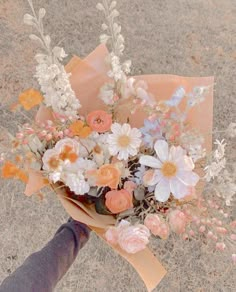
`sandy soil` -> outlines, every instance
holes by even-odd
[[[127,46],[126,55],[133,60],[133,72],[137,74],[158,73],[168,73],[187,76],[205,76],[212,75],[216,76],[215,97],[215,112],[214,123],[215,127],[226,127],[236,116],[235,94],[236,60],[236,0],[230,0],[119,0],[118,2],[124,34]],[[23,195],[21,185],[0,181],[0,282],[19,265],[31,253],[39,249],[52,237],[56,230],[68,217],[56,199],[50,193],[42,203],[35,198],[27,198]],[[235,270],[222,255],[213,255],[199,242],[183,242],[172,237],[166,243],[153,239],[152,248],[168,270],[168,274],[155,291],[172,292],[221,292],[233,292],[236,285]],[[33,58],[38,48],[27,38],[31,30],[22,23],[23,14],[30,11],[26,0],[0,0],[0,124],[13,133],[21,117],[8,112],[4,106],[14,100],[21,91],[29,87],[37,86],[32,77],[35,63]],[[73,266],[57,287],[57,292],[111,292],[144,292],[145,288],[135,271],[98,238],[93,234],[90,241],[82,251]],[[46,28],[55,44],[62,43],[68,53],[84,56],[89,53],[98,43],[99,29],[102,19],[95,7],[97,0],[35,0],[35,7],[45,7],[48,13],[46,19]]]

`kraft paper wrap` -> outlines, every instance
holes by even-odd
[[[158,101],[169,99],[179,86],[183,86],[187,92],[191,92],[194,86],[210,86],[209,94],[204,102],[198,107],[193,108],[189,113],[188,120],[189,124],[194,128],[200,131],[205,136],[205,146],[208,152],[211,150],[212,140],[211,135],[213,119],[213,91],[214,77],[183,77],[171,75],[143,75],[141,76],[134,76],[135,79],[146,81],[148,85],[148,90]],[[107,74],[108,68],[105,61],[108,51],[104,45],[100,45],[88,56],[83,60],[76,56],[73,57],[66,67],[67,72],[71,73],[70,79],[72,87],[80,101],[82,105],[80,114],[85,115],[94,110],[107,108],[102,101],[97,98],[101,87],[105,82],[109,81]],[[67,197],[65,193],[62,189],[56,189],[54,186],[54,190],[57,194],[63,206],[69,215],[76,220],[87,224],[99,236],[104,239],[105,230],[110,226],[115,225],[115,219],[111,216],[97,214],[94,208],[92,207]],[[159,283],[165,275],[166,271],[159,261],[148,248],[134,255],[128,254],[115,245],[111,247],[128,261],[132,265],[143,280],[146,286],[148,291],[152,291]],[[37,192],[47,184],[42,178],[42,173],[33,171],[29,174],[29,181],[24,194],[31,195]],[[47,119],[53,119],[51,111],[43,106],[41,106],[36,116],[36,120],[43,121]],[[142,126],[145,114],[140,111],[134,115],[129,116],[131,125],[138,127]],[[124,112],[124,117],[128,116],[129,112]]]

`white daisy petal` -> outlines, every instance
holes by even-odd
[[[159,140],[155,142],[154,148],[160,160],[163,162],[167,160],[168,160],[169,152],[168,154],[169,150],[169,147],[167,142],[163,140]]]
[[[121,133],[120,134],[129,136],[130,134],[131,128],[129,124],[123,124],[121,128]]]
[[[162,174],[161,174],[160,170],[155,170],[152,178],[148,181],[148,185],[150,186],[154,186],[160,182],[163,178]]]
[[[186,156],[186,152],[183,148],[179,146],[175,147],[176,146],[171,146],[169,156],[169,160],[175,161],[179,159],[180,157],[182,158],[185,154]]]
[[[182,171],[182,170],[178,172],[177,177],[181,182],[188,186],[194,186],[198,183],[199,179],[199,177],[196,173],[188,171]]]
[[[116,134],[120,134],[121,129],[121,125],[117,123],[113,123],[115,124],[112,124],[111,128],[112,132]]]
[[[157,158],[150,156],[146,155],[142,155],[144,156],[141,156],[139,161],[140,163],[140,164],[153,168],[161,168],[162,164]]]
[[[155,197],[157,201],[164,202],[168,200],[170,195],[170,185],[168,181],[169,180],[163,179],[156,185],[155,192]]]
[[[194,165],[195,166],[193,161],[191,157],[185,155],[185,156],[180,157],[177,159],[175,161],[179,169],[187,171],[192,171],[194,169]]]
[[[141,131],[136,128],[133,128],[132,130],[131,137],[135,139],[136,137],[140,138],[142,135],[142,133],[140,132]]]
[[[120,160],[127,160],[128,158],[128,152],[125,150],[120,150],[118,156],[116,157]]]
[[[136,147],[132,147],[132,144],[128,149],[128,151],[131,156],[135,156],[137,154],[137,150]]]
[[[189,194],[189,187],[187,186],[177,178],[175,177],[171,179],[170,180],[170,189],[172,193],[175,198],[180,199],[184,197]]]
[[[114,156],[115,155],[118,153],[118,150],[116,146],[112,147],[110,147],[108,148],[110,155]]]

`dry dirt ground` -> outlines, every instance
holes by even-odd
[[[201,76],[214,75],[216,79],[215,91],[214,120],[215,127],[224,128],[236,117],[235,99],[236,61],[236,0],[118,0],[118,6],[121,13],[121,20],[127,47],[126,55],[133,60],[134,74],[157,73],[168,73],[186,76]],[[53,235],[56,230],[68,217],[54,196],[49,194],[44,201],[40,202],[35,198],[24,198],[21,185],[0,181],[0,282],[19,265],[31,253],[41,248]],[[217,254],[212,255],[200,242],[183,242],[171,237],[167,242],[153,241],[152,248],[169,272],[155,291],[172,292],[221,292],[233,292],[236,285],[235,270],[224,257]],[[33,58],[37,50],[36,46],[27,38],[32,29],[22,24],[23,14],[30,11],[26,0],[0,0],[0,124],[13,133],[21,117],[8,112],[4,106],[11,100],[15,100],[20,92],[29,87],[37,86],[33,78],[35,62]],[[57,287],[56,292],[111,292],[144,292],[145,288],[135,271],[129,265],[93,234],[89,242],[81,252],[73,266]],[[46,28],[55,44],[62,43],[66,51],[85,57],[98,43],[102,18],[95,8],[97,0],[34,0],[36,7],[42,6],[47,9]]]

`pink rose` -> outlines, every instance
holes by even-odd
[[[134,182],[130,181],[126,181],[124,184],[124,189],[128,191],[129,193],[133,194],[133,192],[137,187],[137,186]]]
[[[182,211],[178,210],[174,210],[170,212],[168,216],[169,218],[169,223],[171,228],[175,233],[180,234],[185,232],[185,229],[188,222],[188,218],[187,217]]]
[[[128,221],[124,220],[122,220],[117,227],[111,227],[106,231],[105,236],[106,240],[111,244],[115,245],[119,244],[119,245],[122,249],[128,253],[132,253],[133,254],[138,252],[146,248],[146,246],[149,242],[150,233],[147,227],[143,225],[140,224],[136,225],[131,225]]]
[[[108,229],[105,234],[105,237],[108,242],[113,245],[116,245],[118,241],[118,229],[114,227],[112,227]]]
[[[149,214],[145,219],[144,224],[151,232],[153,235],[158,236],[163,239],[167,239],[169,235],[169,227],[167,223],[160,219],[160,217],[156,214]]]
[[[131,253],[134,254],[146,248],[146,246],[149,242],[150,233],[147,227],[143,225],[140,224],[132,226],[133,225],[127,225],[120,229],[119,233],[118,242],[121,248],[127,252],[127,253]]]

